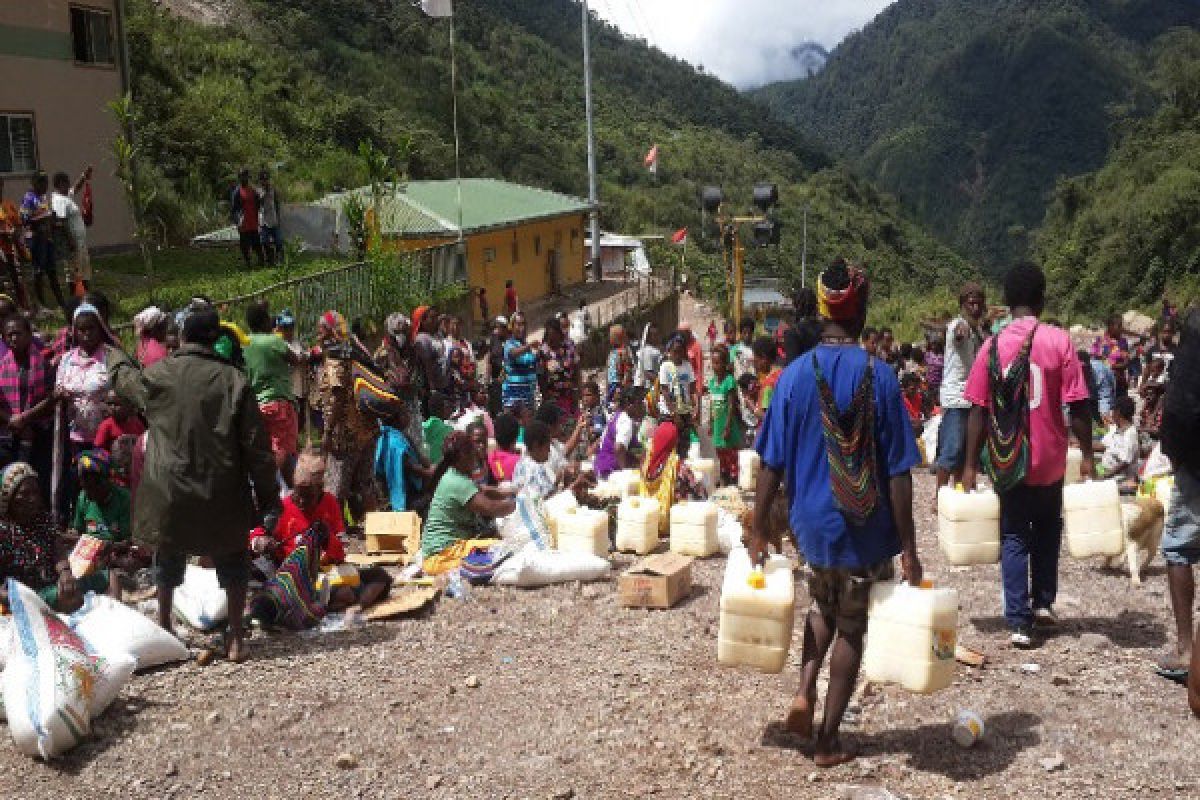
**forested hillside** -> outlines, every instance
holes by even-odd
[[[1041,221],[1056,179],[1097,169],[1111,147],[1113,118],[1145,114],[1152,106],[1148,67],[1153,40],[1175,26],[1200,24],[1200,4],[1192,0],[901,0],[835,49],[824,71],[810,80],[772,85],[756,93],[783,118],[793,121],[894,194],[923,222],[960,251],[995,271],[1027,250],[1031,232]]]
[[[234,24],[212,26],[183,20],[149,0],[132,0],[130,26],[139,128],[157,190],[155,213],[177,236],[220,220],[224,193],[239,167],[277,166],[279,180],[291,198],[312,197],[339,186],[362,185],[368,178],[357,148],[365,139],[389,157],[395,171],[413,178],[442,178],[454,175],[447,21],[426,18],[406,0],[242,0],[232,3]],[[809,203],[810,256],[821,261],[841,252],[873,262],[887,284],[918,289],[966,271],[963,260],[900,214],[894,201],[837,167],[792,126],[770,119],[766,110],[718,80],[596,21],[593,31],[597,134],[604,227],[630,233],[690,226],[693,246],[699,243],[698,188],[718,182],[739,202],[747,204],[752,183],[766,178],[782,184],[785,231],[781,256],[764,261],[764,268],[799,271],[802,200]],[[458,50],[463,175],[507,178],[578,195],[587,194],[579,8],[572,0],[457,0]],[[654,142],[662,154],[657,177],[646,171],[641,160]]]
[[[1035,248],[1048,269],[1059,306],[1072,311],[1119,310],[1133,303],[1154,307],[1167,288],[1179,304],[1200,299],[1200,33],[1181,30],[1165,36],[1158,46],[1151,80],[1160,104],[1154,116],[1130,125],[1103,167],[1094,173],[1060,182]]]

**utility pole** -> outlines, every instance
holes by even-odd
[[[600,229],[598,211],[596,160],[594,136],[589,34],[589,8],[587,0],[582,0],[581,4],[586,124],[589,189],[589,203],[591,207],[591,256],[594,276],[597,281],[603,280],[600,251]]]
[[[807,218],[808,208],[806,204],[803,209],[803,235],[802,258],[802,288],[806,287],[806,272],[807,250]]]

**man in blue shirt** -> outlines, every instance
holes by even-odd
[[[899,553],[904,576],[913,586],[921,584],[922,570],[916,549],[912,509],[911,468],[921,462],[894,370],[859,346],[867,311],[868,281],[862,270],[839,259],[819,276],[818,297],[823,329],[819,346],[790,364],[780,379],[756,445],[763,464],[757,487],[750,556],[761,563],[767,552],[767,513],[782,483],[790,500],[790,523],[798,547],[810,566],[809,593],[813,603],[806,617],[801,685],[787,719],[788,730],[804,738],[812,737],[817,679],[822,664],[831,649],[830,674],[822,724],[816,734],[814,761],[818,767],[830,767],[853,760],[854,754],[838,740],[838,729],[857,680],[867,622],[867,603],[873,583],[894,577],[893,558]]]

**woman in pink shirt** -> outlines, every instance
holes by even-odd
[[[137,314],[132,320],[137,339],[135,355],[143,370],[167,356],[166,336],[169,319],[168,315],[155,306],[150,306]]]

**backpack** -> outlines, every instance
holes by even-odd
[[[998,351],[998,336],[993,337],[988,355],[988,376],[992,402],[986,416],[986,454],[985,465],[997,494],[1010,491],[1022,483],[1027,475],[1030,458],[1029,427],[1029,391],[1030,353],[1038,327],[1036,323],[1005,375],[1001,369]]]

